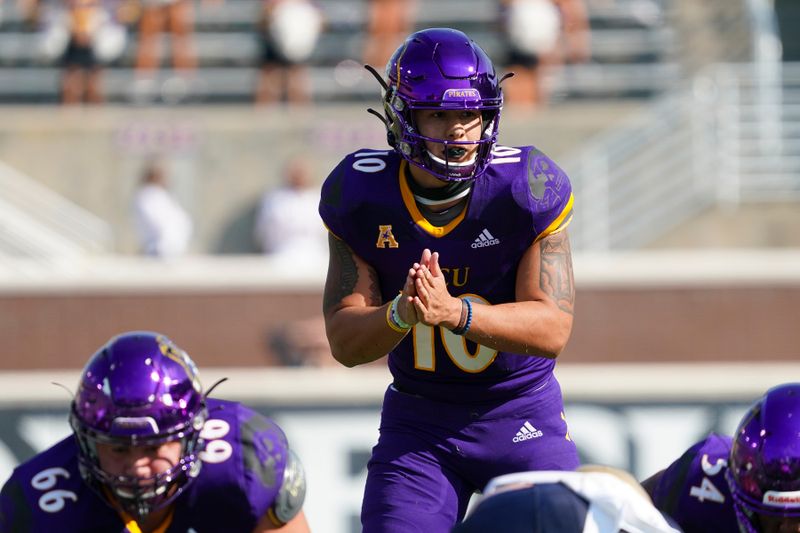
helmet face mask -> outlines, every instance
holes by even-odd
[[[800,384],[788,384],[772,388],[752,407],[739,425],[735,434],[726,478],[733,496],[736,514],[742,528],[751,532],[761,531],[760,517],[784,517],[800,520]]]
[[[480,47],[460,31],[444,28],[433,28],[413,33],[395,52],[385,68],[388,82],[385,86],[383,101],[388,143],[408,162],[445,181],[459,181],[473,179],[483,175],[491,158],[491,152],[496,142],[503,99],[498,79],[490,59]],[[464,111],[471,110],[480,113],[482,121],[480,139],[473,141],[458,141],[428,137],[421,134],[414,117],[416,110]],[[468,150],[476,147],[474,158],[466,162],[455,161],[448,156],[451,148],[464,148]],[[439,157],[429,151],[427,143],[444,145],[444,157]]]
[[[207,416],[204,397],[194,364],[187,354],[162,335],[148,332],[134,332],[117,336],[104,346],[90,359],[82,373],[78,391],[71,405],[70,422],[79,446],[79,466],[84,481],[104,498],[111,495],[123,510],[135,517],[141,517],[172,502],[198,474],[201,466],[198,454],[202,446],[200,433]],[[128,448],[140,447],[155,448],[172,441],[180,443],[179,460],[148,479],[107,471],[102,468],[99,447]]]

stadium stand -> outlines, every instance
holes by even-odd
[[[504,113],[503,142],[510,145],[533,142],[565,165],[581,195],[594,200],[580,204],[572,233],[575,249],[630,249],[657,242],[680,246],[688,235],[720,235],[724,230],[674,232],[683,223],[721,203],[723,208],[796,194],[795,106],[799,73],[788,64],[779,73],[774,56],[765,58],[772,30],[760,0],[694,2],[690,0],[586,0],[591,14],[593,60],[590,64],[568,65],[550,73],[556,103],[532,116]],[[361,0],[322,1],[328,24],[312,63],[313,93],[321,105],[308,113],[274,108],[257,114],[249,107],[256,78],[257,41],[254,28],[257,3],[253,0],[229,0],[219,5],[197,4],[197,34],[200,63],[192,105],[143,108],[114,105],[91,110],[91,122],[82,113],[54,112],[46,105],[13,105],[57,101],[58,68],[41,64],[34,54],[37,35],[8,0],[0,37],[0,102],[6,103],[0,137],[0,159],[52,189],[113,227],[114,240],[97,241],[90,249],[131,253],[125,206],[137,157],[156,149],[184,155],[184,198],[200,213],[195,252],[252,253],[246,210],[272,178],[268,162],[297,151],[307,141],[315,142],[319,177],[349,148],[383,145],[381,125],[362,110],[377,101],[377,85],[354,59],[361,55],[366,11]],[[497,5],[492,0],[468,0],[466,4],[443,0],[419,11],[418,26],[452,25],[472,33],[491,54],[503,56],[498,26],[492,24]],[[133,35],[122,58],[107,70],[106,92],[113,103],[128,104],[136,41]],[[57,161],[78,153],[97,154],[66,165]],[[760,60],[757,67],[718,65],[722,62]],[[220,178],[220,171],[237,176],[235,188]],[[730,242],[742,242],[743,235],[764,235],[760,230],[731,237]],[[779,121],[774,104],[782,99],[786,105]],[[13,199],[6,200],[25,212],[38,213]],[[623,119],[635,113],[639,119],[622,129]],[[70,225],[60,221],[48,228],[51,232]],[[228,102],[246,105],[208,106],[209,102]],[[45,150],[53,157],[37,157]]]
[[[669,87],[678,74],[673,51],[675,46],[674,31],[667,16],[670,5],[679,0],[588,0],[592,37],[592,61],[587,64],[566,66],[553,72],[549,81],[555,98],[627,96],[650,96]],[[188,101],[207,103],[251,102],[256,80],[257,59],[260,52],[256,29],[259,0],[229,0],[217,5],[196,0],[195,41],[199,68],[190,81]],[[372,99],[375,92],[374,81],[358,64],[365,35],[365,4],[359,0],[328,0],[319,2],[326,16],[325,30],[311,60],[311,83],[315,102],[342,102]],[[47,60],[41,54],[41,28],[26,22],[14,2],[8,2],[4,20],[0,27],[0,103],[52,103],[58,101],[59,66]],[[439,0],[418,11],[416,27],[450,26],[467,32],[494,57],[502,57],[501,35],[496,19],[498,10],[495,0]],[[104,92],[109,103],[140,102],[131,90],[137,38],[131,29],[124,52],[105,72]],[[157,81],[169,91],[170,70],[165,68]],[[57,5],[54,0],[44,0],[43,13]],[[166,64],[169,47],[161,46],[162,62]],[[162,94],[161,99],[169,100],[169,95]]]

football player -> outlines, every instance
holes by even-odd
[[[115,337],[96,352],[84,367],[68,418],[74,433],[16,468],[0,493],[0,529],[3,533],[76,532],[188,532],[250,533],[276,529],[286,533],[309,531],[302,507],[305,495],[305,478],[301,463],[291,451],[283,432],[273,421],[240,404],[211,398],[201,387],[194,361],[168,338],[154,332],[130,332]]]
[[[670,466],[641,483],[651,495],[657,507],[674,518],[687,533],[712,531],[722,533],[800,533],[800,382],[772,387],[750,408],[739,424],[733,437],[714,434],[695,444]]]
[[[550,471],[522,472],[500,476],[491,480],[465,521],[455,527],[451,533],[481,533],[500,530],[504,533],[580,533],[590,531],[600,533],[679,533],[680,529],[653,506],[649,497],[630,474],[624,471],[599,465],[586,465],[575,471]]]
[[[568,433],[560,388],[553,374],[556,357],[565,346],[572,327],[574,298],[570,248],[565,229],[571,219],[573,198],[569,177],[549,158],[533,146],[510,147],[496,145],[503,98],[499,78],[487,54],[462,31],[434,27],[411,34],[388,61],[385,79],[372,70],[383,86],[383,114],[371,111],[384,121],[391,150],[361,149],[345,157],[324,181],[319,214],[329,230],[330,259],[323,303],[327,334],[333,357],[349,368],[387,356],[394,381],[385,393],[379,439],[370,459],[361,519],[364,532],[447,531],[464,516],[470,496],[498,474],[527,470],[574,469],[579,463],[577,450]]]

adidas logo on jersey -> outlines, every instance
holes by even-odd
[[[520,429],[512,440],[512,442],[516,443],[521,442],[532,439],[541,437],[544,433],[540,430],[538,430],[527,420]]]
[[[494,237],[486,228],[479,235],[470,246],[474,249],[491,246],[495,245],[500,244],[500,240]]]

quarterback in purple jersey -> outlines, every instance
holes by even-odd
[[[384,121],[391,150],[359,150],[345,157],[324,181],[319,214],[329,230],[330,259],[322,306],[332,355],[348,368],[387,356],[393,380],[384,397],[379,440],[370,459],[361,517],[364,532],[446,532],[464,516],[470,496],[497,475],[521,470],[574,469],[579,463],[576,447],[569,437],[560,389],[553,375],[554,361],[567,342],[572,327],[574,300],[570,247],[565,229],[571,219],[573,198],[569,179],[554,162],[533,146],[509,147],[496,145],[502,98],[499,79],[486,53],[462,31],[436,27],[411,34],[389,60],[385,79],[373,71],[384,87],[383,114],[372,111]]]
[[[774,386],[751,407],[741,421],[733,437],[713,434],[692,446],[669,467],[641,483],[651,495],[657,507],[674,518],[686,532],[800,533],[800,383]]]
[[[150,332],[130,332],[115,337],[97,351],[84,368],[70,411],[70,423],[75,433],[16,468],[3,487],[0,500],[0,533],[76,532],[175,533],[195,532],[244,533],[278,530],[287,533],[309,532],[302,506],[305,495],[305,478],[301,463],[289,448],[285,435],[273,421],[238,403],[208,398],[202,390],[193,360],[165,336]]]

